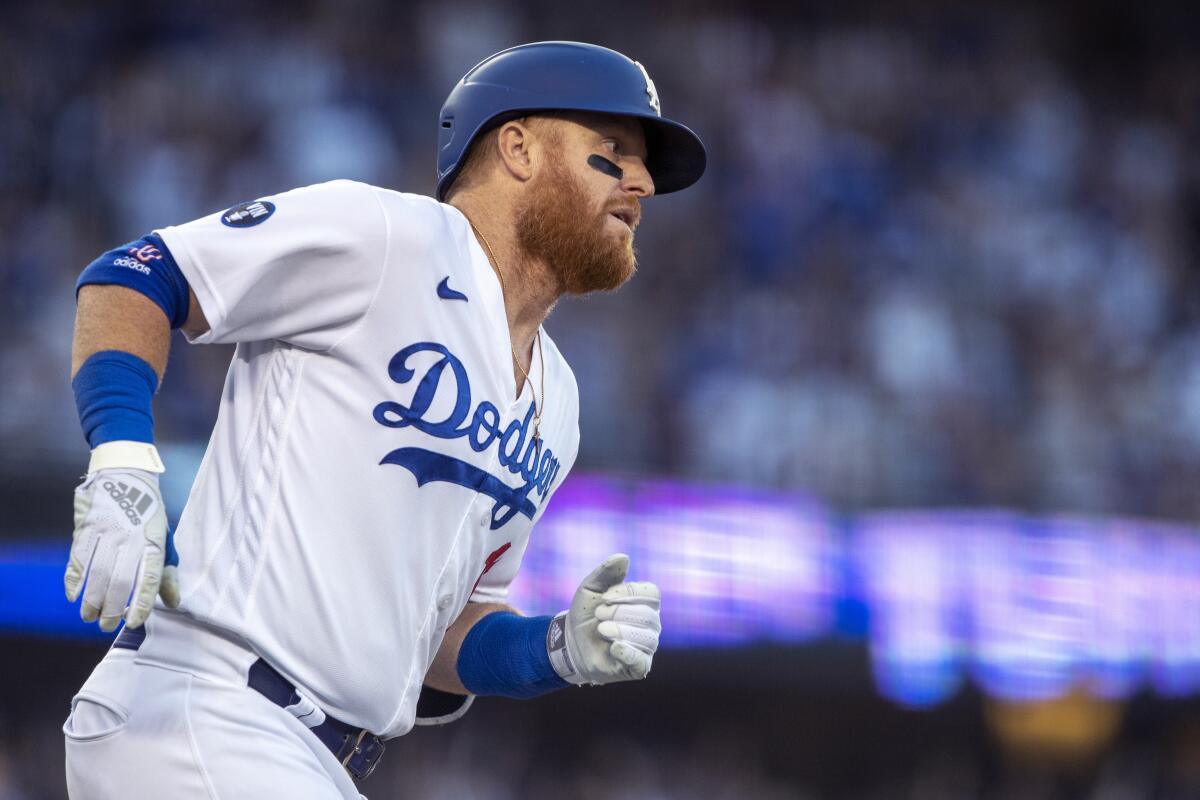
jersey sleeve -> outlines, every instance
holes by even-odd
[[[190,222],[157,231],[177,262],[208,321],[209,331],[190,340],[196,343],[226,343],[278,340],[321,352],[334,347],[366,313],[381,282],[386,254],[387,222],[375,189],[367,184],[339,180],[274,195]]]

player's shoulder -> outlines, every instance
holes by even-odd
[[[429,196],[379,187],[372,187],[383,208],[394,240],[413,246],[431,246],[443,249],[452,246],[464,251],[469,225],[458,210]]]
[[[244,226],[252,225],[258,236],[284,242],[302,241],[315,244],[320,249],[340,253],[359,252],[366,261],[382,263],[381,254],[386,250],[387,226],[383,209],[376,195],[377,187],[363,182],[347,179],[337,179],[295,188],[260,199],[254,204],[265,207],[266,213],[261,219],[240,223]]]
[[[349,202],[352,206],[366,203],[383,208],[386,212],[410,217],[439,218],[452,222],[461,219],[461,214],[451,206],[444,204],[429,196],[395,190],[356,180],[341,178],[291,189],[264,199],[277,200],[328,200],[341,204]]]
[[[294,188],[262,197],[256,201],[233,207],[221,214],[221,221],[228,226],[240,228],[254,228],[257,235],[268,236],[274,233],[294,235],[300,230],[315,235],[352,236],[383,236],[383,217],[380,204],[374,195],[375,186],[348,179],[338,179]],[[243,218],[232,222],[229,217],[240,213]]]
[[[462,216],[457,210],[429,196],[381,187],[371,186],[379,201],[390,215],[394,215],[408,219],[418,219],[428,222],[437,221],[446,225],[453,225]]]
[[[422,217],[428,220],[435,217],[447,217],[446,211],[450,209],[431,197],[398,191],[351,179],[335,179],[328,181],[299,187],[265,198],[277,203],[325,204],[331,215],[359,214],[373,211],[376,215],[381,211],[387,216],[405,218]]]
[[[378,188],[366,183],[349,179],[336,179],[298,187],[264,198],[277,203],[328,203],[331,210],[345,210],[348,204],[352,208],[367,204],[378,204],[373,192]]]

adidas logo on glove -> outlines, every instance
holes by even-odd
[[[136,525],[140,525],[143,517],[153,505],[154,499],[151,495],[121,482],[105,481],[103,487],[124,511],[127,517]]]

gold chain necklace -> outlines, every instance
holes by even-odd
[[[544,385],[545,375],[545,366],[542,348],[540,326],[536,335],[539,360],[543,366],[540,377],[540,398],[536,400],[534,407],[534,441],[537,442],[540,438],[540,421],[544,405],[545,389]],[[470,226],[484,244],[493,264],[502,289],[502,297],[507,297],[507,289],[502,270],[488,240],[470,220],[467,220]],[[514,363],[523,376],[526,382],[532,384],[529,374],[522,365],[510,338],[510,347]]]

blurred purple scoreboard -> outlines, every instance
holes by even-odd
[[[1200,692],[1200,531],[1180,525],[1120,519],[1054,517],[1032,518],[1005,511],[903,511],[840,517],[806,496],[655,480],[582,475],[565,481],[532,536],[509,601],[529,613],[553,613],[566,606],[581,578],[612,552],[631,555],[630,579],[655,581],[663,591],[663,647],[734,647],[758,644],[799,644],[836,637],[866,639],[877,686],[883,695],[907,706],[929,706],[944,700],[970,680],[990,695],[1014,699],[1051,698],[1079,684],[1102,696],[1124,697],[1146,686],[1168,697]],[[79,621],[76,609],[63,599],[61,576],[68,548],[65,539],[0,546],[0,628],[29,633],[105,637]]]
[[[1123,697],[1147,684],[1168,697],[1200,691],[1200,534],[1195,530],[1160,523],[1059,517],[1031,519],[1004,512],[941,512],[872,514],[858,518],[848,536],[848,555],[868,612],[868,639],[876,679],[882,694],[905,704],[926,706],[947,698],[969,676],[990,696],[1031,700],[1057,696],[1077,685],[1102,696]]]
[[[630,579],[657,582],[663,594],[663,646],[722,646],[771,641],[793,643],[828,634],[833,628],[835,603],[838,596],[839,535],[824,509],[807,500],[747,490],[696,486],[662,481],[633,481],[587,476],[570,479],[561,487],[533,534],[520,572],[510,591],[513,604],[532,613],[554,613],[567,605],[580,580],[608,555],[622,551],[631,557]]]

